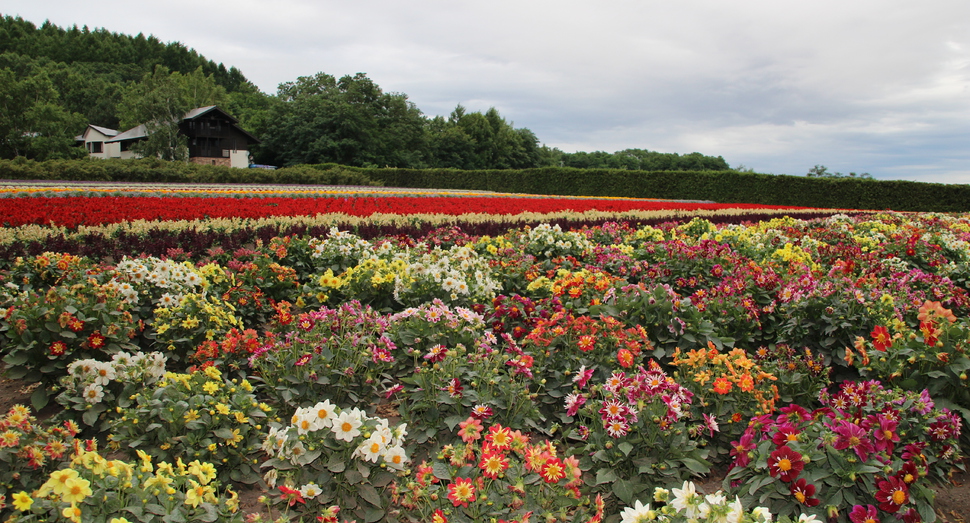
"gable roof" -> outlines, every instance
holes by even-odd
[[[120,142],[127,140],[134,140],[148,137],[147,127],[143,124],[140,125],[128,130],[115,136],[110,140],[106,141],[106,143]]]
[[[77,141],[85,141],[86,137],[90,130],[94,130],[107,137],[113,137],[118,134],[118,131],[116,130],[91,124],[89,124],[82,134],[78,135],[75,139]]]
[[[201,116],[214,112],[218,113],[230,121],[233,127],[248,138],[254,143],[259,144],[260,140],[253,136],[238,125],[238,120],[215,105],[191,109],[183,117],[182,121],[189,120],[193,120]],[[135,140],[148,137],[146,125],[142,124],[119,134],[115,135],[113,139],[107,141],[106,143],[117,142],[128,140]]]

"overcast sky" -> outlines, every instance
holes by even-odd
[[[322,71],[335,76],[364,72],[385,91],[405,93],[427,115],[447,115],[459,102],[473,112],[495,106],[505,119],[534,131],[542,143],[568,152],[638,148],[667,152],[720,155],[734,167],[744,166],[766,173],[803,175],[817,163],[839,172],[870,172],[875,178],[970,184],[970,0],[663,0],[536,1],[394,0],[178,0],[92,3],[62,0],[0,0],[0,14],[20,16],[39,25],[46,20],[65,28],[75,24],[129,34],[152,34],[164,42],[179,41],[213,61],[238,68],[265,93],[275,94],[278,84]]]

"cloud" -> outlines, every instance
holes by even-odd
[[[965,139],[970,133],[970,3],[960,0],[873,0],[808,2],[687,0],[529,1],[496,0],[488,2],[362,0],[357,2],[282,0],[271,5],[253,0],[138,2],[123,10],[93,9],[85,5],[56,0],[0,9],[38,23],[49,17],[57,25],[85,24],[131,34],[150,33],[165,41],[178,40],[213,60],[237,67],[265,92],[274,93],[278,84],[322,71],[336,76],[365,72],[386,91],[404,92],[428,115],[446,115],[459,103],[474,111],[494,106],[517,126],[531,128],[544,143],[567,151],[618,150],[630,147],[685,153],[699,151],[766,172],[803,174],[816,163],[841,172],[871,172],[875,177],[970,183]]]

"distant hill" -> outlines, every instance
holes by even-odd
[[[139,81],[157,65],[162,65],[174,72],[189,73],[201,68],[206,75],[210,75],[230,93],[242,90],[251,91],[256,89],[237,68],[226,66],[208,59],[179,42],[163,43],[155,37],[142,35],[132,36],[86,27],[64,29],[48,22],[38,26],[21,18],[6,15],[0,18],[0,69],[10,69],[19,78],[48,76],[58,94],[58,102],[67,112],[83,114],[88,122],[113,128],[118,124],[116,105],[120,99],[121,89],[131,83]]]

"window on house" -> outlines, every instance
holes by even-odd
[[[102,153],[103,151],[103,143],[101,142],[89,142],[89,151],[92,153]]]

